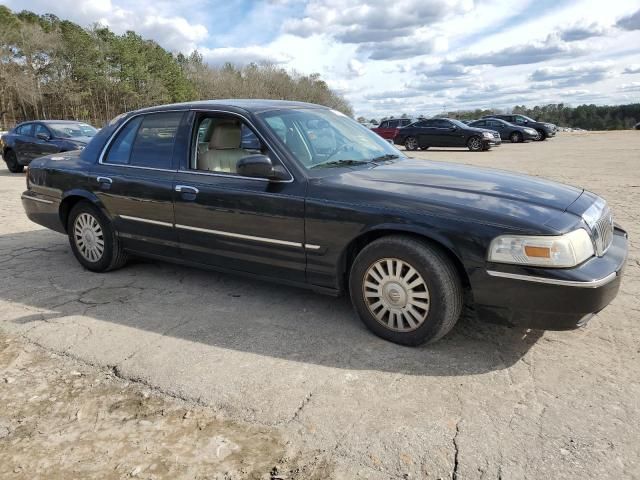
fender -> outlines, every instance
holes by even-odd
[[[59,212],[61,222],[66,230],[67,218],[72,207],[79,199],[79,197],[88,201],[97,207],[109,220],[113,220],[113,217],[105,207],[98,197],[93,193],[83,189],[79,188],[65,191],[61,197]]]

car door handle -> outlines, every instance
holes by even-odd
[[[175,191],[181,193],[188,193],[193,194],[195,195],[199,193],[199,190],[196,188],[191,186],[181,185],[176,185],[175,187]]]
[[[102,190],[108,190],[110,189],[113,182],[111,178],[107,177],[98,176],[96,179],[99,185]]]

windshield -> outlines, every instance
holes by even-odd
[[[310,169],[322,166],[334,166],[355,165],[405,156],[400,151],[376,134],[338,111],[319,109],[297,109],[264,112],[258,115],[287,147],[290,152],[305,168]]]
[[[519,119],[526,120],[529,122],[535,122],[535,120],[531,119],[531,118],[524,115],[519,115],[517,118],[519,117]]]
[[[97,129],[88,124],[82,123],[64,122],[66,123],[47,123],[47,127],[51,130],[54,136],[62,138],[79,137],[92,137],[97,133]]]

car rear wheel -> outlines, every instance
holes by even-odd
[[[510,136],[510,141],[513,143],[520,143],[523,141],[523,137],[521,133],[519,132],[512,132]]]
[[[537,141],[542,141],[546,140],[547,136],[545,131],[541,129],[539,129],[537,130],[538,134]]]
[[[13,173],[22,173],[24,170],[24,166],[19,164],[16,153],[12,150],[7,150],[4,154],[4,159],[6,163],[8,170]]]
[[[82,201],[74,206],[69,215],[67,231],[72,250],[77,260],[87,269],[97,272],[104,272],[119,268],[126,263],[127,256],[122,248],[110,221],[92,204]]]
[[[451,330],[461,315],[463,300],[461,283],[455,268],[447,257],[440,249],[408,236],[394,235],[381,238],[368,245],[358,254],[350,270],[349,285],[352,304],[364,324],[378,336],[396,343],[413,346],[438,340]]]
[[[473,136],[468,140],[467,144],[468,150],[476,152],[481,151],[483,150],[483,146],[482,141],[479,137],[475,136]]]
[[[405,149],[410,151],[414,151],[418,149],[418,143],[416,138],[412,136],[405,138]]]

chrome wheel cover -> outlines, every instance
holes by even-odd
[[[415,330],[421,326],[428,316],[430,305],[430,297],[428,288],[422,276],[411,265],[404,261],[396,258],[383,258],[372,264],[365,273],[363,281],[363,297],[370,312],[379,323],[390,330],[402,332],[409,332]]]
[[[470,146],[473,150],[477,150],[481,148],[482,146],[481,141],[477,138],[475,137],[470,140]]]
[[[74,224],[73,237],[77,248],[83,258],[90,262],[94,263],[98,261],[102,258],[104,251],[104,238],[103,231],[97,219],[89,213],[84,212],[76,217]]]
[[[413,137],[409,137],[405,142],[405,147],[409,150],[416,150],[417,148],[417,140]]]

